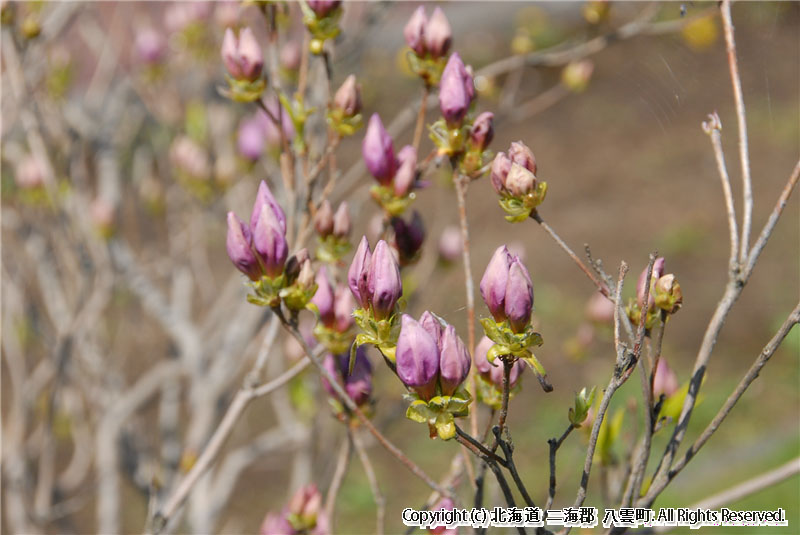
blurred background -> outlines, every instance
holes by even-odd
[[[4,2],[2,9],[2,435],[3,531],[10,533],[93,533],[108,525],[124,533],[141,532],[154,500],[162,500],[196,460],[255,358],[268,327],[267,313],[245,302],[246,286],[225,255],[225,212],[249,213],[259,180],[266,179],[283,202],[275,137],[266,136],[256,148],[242,146],[242,129],[257,109],[226,100],[217,89],[225,83],[219,49],[226,26],[250,25],[268,54],[276,54],[285,86],[295,83],[304,31],[296,3],[282,11],[280,43],[268,44],[260,8],[237,3],[91,2]],[[721,189],[711,146],[699,123],[716,110],[738,207],[741,195],[735,111],[716,3],[561,3],[441,2],[455,34],[453,48],[475,69],[479,110],[495,111],[495,153],[519,139],[532,148],[549,193],[539,212],[579,254],[586,242],[611,274],[623,259],[631,266],[624,294],[633,297],[635,279],[654,250],[680,280],[685,302],[667,328],[663,354],[683,385],[687,380],[708,321],[725,286],[729,241]],[[537,504],[547,496],[547,439],[562,434],[573,395],[584,386],[605,386],[614,363],[611,326],[586,315],[594,287],[534,222],[506,223],[488,178],[471,184],[468,201],[474,275],[479,279],[494,248],[506,243],[524,257],[535,287],[535,325],[546,341],[538,353],[556,390],[545,395],[529,372],[509,411],[517,462]],[[314,481],[325,495],[345,431],[331,413],[316,372],[311,367],[282,390],[251,403],[220,455],[174,532],[256,533],[266,512],[280,510],[296,487]],[[796,2],[734,4],[733,14],[748,123],[755,204],[754,233],[760,231],[800,153],[800,9]],[[798,456],[800,447],[800,333],[795,328],[709,444],[656,502],[656,506],[687,506]],[[800,290],[800,205],[795,194],[718,341],[688,436],[690,442],[707,424],[797,301]],[[399,147],[410,141],[421,85],[408,69],[402,29],[417,3],[347,3],[331,58],[333,88],[353,72],[362,84],[364,114],[380,113]],[[431,309],[466,334],[462,264],[442,259],[439,236],[459,219],[447,165],[429,172],[430,185],[413,202],[427,229],[421,260],[403,272],[411,315]],[[371,353],[375,371],[375,424],[435,479],[444,476],[459,445],[427,438],[426,429],[406,419],[401,382]],[[359,163],[362,131],[343,141],[336,154],[341,176],[332,198],[350,202],[355,238],[367,233],[379,209],[367,196],[372,180]],[[425,503],[429,489],[365,434],[387,508],[387,533],[401,533],[400,510]],[[625,458],[641,421],[638,384],[627,384],[615,397],[608,415],[624,414],[625,424],[606,465],[593,476],[587,505],[604,507],[603,479],[614,488],[614,463]],[[337,500],[336,533],[371,533],[374,528],[374,500],[361,465],[352,462]],[[786,509],[789,528],[762,528],[765,533],[795,533],[800,522],[800,480],[796,476],[728,507],[736,509]],[[578,431],[559,450],[557,507],[573,503],[587,438]],[[293,363],[297,352],[280,331],[266,366],[265,378],[275,377]],[[511,56],[540,54],[552,60],[508,70],[496,63]],[[311,62],[310,92],[325,72],[321,62]],[[564,74],[571,59],[587,59],[582,71]],[[657,434],[653,455],[661,453],[669,433]],[[501,503],[499,491],[489,484],[487,503]],[[458,493],[469,504],[470,487],[463,481]],[[478,299],[478,317],[489,314]],[[421,156],[433,146],[423,138]],[[580,53],[581,42],[598,45]]]

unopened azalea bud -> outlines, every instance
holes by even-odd
[[[679,388],[678,380],[674,371],[670,368],[665,359],[662,356],[658,361],[653,379],[653,393],[656,398],[660,397],[662,394],[668,397],[672,396]]]
[[[348,206],[346,202],[342,202],[339,206],[333,218],[333,227],[332,231],[335,236],[339,238],[347,238],[350,232],[351,226],[350,214]]]
[[[367,281],[367,289],[372,309],[376,319],[380,320],[389,317],[394,311],[395,304],[402,294],[402,282],[397,261],[387,243],[382,240],[377,244],[370,263]]]
[[[280,65],[285,69],[291,71],[297,70],[300,66],[302,55],[302,50],[298,41],[294,40],[289,40],[281,48],[279,56]]]
[[[508,152],[508,156],[512,162],[521,165],[535,175],[537,172],[537,167],[535,158],[530,148],[520,141],[511,143]]]
[[[362,105],[361,100],[361,89],[359,84],[357,83],[355,75],[350,74],[336,92],[334,96],[333,104],[334,108],[340,110],[344,117],[352,117],[361,112]]]
[[[288,245],[278,219],[267,204],[261,206],[260,212],[252,229],[252,239],[253,247],[264,268],[266,275],[273,278],[283,273],[288,251]]]
[[[146,27],[138,30],[136,34],[134,46],[139,60],[145,63],[152,64],[159,62],[163,57],[166,50],[166,43],[162,35],[152,28]]]
[[[416,181],[417,169],[417,153],[413,146],[407,145],[400,150],[397,157],[398,167],[393,180],[394,192],[396,196],[401,197],[407,196],[411,191]]]
[[[501,152],[496,154],[491,167],[490,178],[492,186],[498,194],[503,194],[507,192],[505,185],[507,175],[509,174],[512,164],[512,162],[508,156],[504,153]]]
[[[233,30],[228,28],[224,35],[221,53],[223,61],[231,77],[238,80],[256,81],[261,75],[264,60],[262,49],[251,30],[247,27],[240,30],[238,38],[234,35]]]
[[[523,196],[535,190],[536,184],[536,178],[533,173],[518,163],[512,163],[511,167],[505,181],[505,187],[508,192],[515,196]]]
[[[372,254],[365,235],[360,242],[350,266],[348,273],[348,285],[353,295],[360,307],[366,309],[369,305],[367,283]]]
[[[396,369],[398,376],[405,385],[416,392],[422,399],[428,400],[435,395],[437,379],[439,368],[439,351],[437,343],[429,333],[415,320],[411,316],[404,314],[401,321],[401,328],[396,347]]]
[[[277,535],[294,534],[295,531],[285,514],[270,512],[265,517],[260,527],[259,535]]]
[[[429,311],[425,311],[420,317],[419,323],[431,336],[437,343],[437,347],[441,348],[441,341],[443,332],[443,328],[442,324],[436,316]]]
[[[323,18],[327,16],[341,5],[341,0],[308,0],[307,3],[309,7],[319,18]]]
[[[494,385],[496,390],[501,391],[503,387],[504,365],[501,359],[496,357],[491,364],[487,359],[487,353],[495,343],[484,335],[476,347],[475,352],[475,364],[479,374],[487,381]],[[518,360],[512,366],[509,378],[509,387],[513,388],[516,384],[524,368],[522,361]]]
[[[302,522],[304,526],[313,526],[322,504],[321,495],[315,484],[311,484],[297,490],[287,505],[288,512],[296,517]]]
[[[471,358],[466,347],[452,325],[448,325],[445,329],[441,337],[440,350],[440,383],[442,395],[452,395],[466,378],[469,372],[471,364]]]
[[[264,180],[262,180],[259,185],[258,191],[251,215],[250,223],[251,231],[255,228],[257,220],[260,215],[261,208],[265,205],[269,207],[282,233],[285,234],[286,230],[286,218],[284,212]]]
[[[316,277],[317,290],[311,301],[318,308],[321,323],[329,328],[333,327],[336,320],[334,304],[334,292],[328,278],[327,267],[321,266],[318,271]]]
[[[460,125],[469,109],[474,92],[474,83],[458,53],[454,52],[450,57],[442,73],[439,96],[440,110],[448,124],[452,126]]]
[[[338,286],[334,294],[334,304],[335,328],[338,332],[343,333],[347,331],[355,323],[352,315],[355,305],[353,297],[346,286]]]
[[[44,167],[38,159],[31,155],[25,155],[18,163],[15,169],[14,179],[17,186],[23,189],[31,189],[43,185],[44,181]]]
[[[439,7],[436,7],[433,12],[424,30],[424,34],[425,46],[429,54],[435,59],[445,56],[449,51],[452,41],[452,31],[449,22],[444,13]]]
[[[426,51],[425,36],[425,29],[428,23],[424,7],[420,5],[413,13],[403,30],[403,34],[406,42],[411,49],[420,57],[424,56]]]
[[[654,262],[650,279],[650,286],[651,290],[648,295],[647,310],[651,310],[655,303],[655,300],[652,289],[656,281],[663,275],[665,268],[665,259],[662,257],[658,257]],[[647,266],[642,272],[637,282],[637,302],[640,308],[644,308],[644,298],[647,279]]]
[[[325,237],[333,233],[334,221],[334,216],[332,208],[328,200],[324,199],[321,204],[314,217],[314,227],[320,236]]]
[[[613,301],[598,291],[594,293],[587,303],[586,305],[585,312],[587,319],[593,322],[600,323],[609,323],[613,321],[615,305]]]
[[[512,259],[505,245],[503,245],[496,250],[489,262],[480,283],[480,292],[495,321],[500,322],[506,320],[505,305],[506,288],[508,284],[510,263]]]
[[[571,91],[578,93],[583,92],[587,87],[590,80],[594,67],[592,60],[585,59],[571,62],[563,69],[561,81]]]
[[[674,314],[682,305],[682,293],[681,288],[674,275],[675,274],[667,274],[659,278],[656,282],[654,288],[654,297],[656,306],[670,314]]]
[[[425,229],[421,217],[417,211],[414,211],[410,222],[406,223],[402,218],[395,217],[391,220],[394,233],[394,244],[397,251],[401,265],[406,265],[416,260],[424,241],[425,235]]]
[[[369,401],[372,391],[372,369],[366,354],[366,346],[361,346],[357,349],[352,373],[349,373],[349,353],[338,355],[327,354],[323,363],[325,367],[337,380],[357,406],[361,406]],[[339,399],[338,395],[323,375],[323,386],[332,397]]]
[[[518,258],[514,258],[509,266],[508,279],[504,304],[505,314],[513,331],[518,333],[524,331],[530,322],[533,307],[534,295],[532,283],[528,271]]]
[[[473,149],[483,152],[488,146],[494,137],[493,125],[494,113],[486,111],[477,116],[471,127],[469,137]]]
[[[237,137],[237,147],[240,154],[245,158],[252,161],[258,160],[264,152],[265,144],[265,135],[261,120],[255,117],[242,120],[239,126]]]
[[[251,248],[251,238],[249,228],[232,212],[228,212],[227,219],[228,228],[226,242],[226,247],[228,255],[235,267],[254,281],[260,279],[261,275],[261,269],[257,260]]]
[[[297,278],[297,284],[302,288],[307,289],[312,287],[314,283],[314,272],[310,260],[306,259],[306,260],[302,262],[301,267],[299,274]]]
[[[439,256],[446,262],[454,262],[460,259],[463,251],[463,244],[461,230],[455,226],[448,226],[441,233],[438,245]]]
[[[298,279],[304,264],[310,260],[310,257],[306,248],[302,248],[297,252],[289,257],[285,264],[284,274],[285,273],[287,283],[292,284]],[[310,287],[307,285],[300,285],[305,288]]]
[[[389,134],[385,129],[378,114],[373,114],[369,121],[364,139],[362,145],[362,154],[367,168],[372,175],[383,185],[388,185],[394,176],[397,166],[392,139]]]

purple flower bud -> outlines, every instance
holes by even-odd
[[[400,150],[397,157],[398,167],[393,180],[395,196],[404,197],[412,190],[416,180],[417,170],[417,153],[413,146],[407,145]]]
[[[236,267],[253,281],[260,279],[261,273],[261,269],[257,260],[251,248],[251,236],[248,227],[232,212],[228,212],[227,219],[228,229],[227,233],[226,246],[228,256]]]
[[[335,236],[339,238],[347,238],[351,229],[351,223],[348,205],[345,200],[339,206],[333,218],[333,227],[332,231]]]
[[[346,287],[342,286],[337,286],[334,296],[334,304],[335,328],[338,332],[343,333],[349,330],[354,323],[353,312],[355,305],[353,297]]]
[[[269,207],[270,211],[277,222],[282,234],[286,233],[286,218],[284,213],[265,181],[262,180],[259,185],[258,191],[251,215],[250,224],[251,231],[254,231],[257,221],[260,216],[261,208],[265,205]]]
[[[441,112],[448,124],[453,125],[460,125],[468,111],[474,91],[473,79],[468,73],[458,53],[454,52],[450,57],[443,71],[440,83],[439,99]]]
[[[665,358],[661,357],[658,362],[653,380],[653,393],[657,399],[662,393],[667,397],[672,396],[679,388],[678,380],[676,374],[668,365]]]
[[[251,30],[247,27],[240,30],[238,40],[230,27],[225,33],[221,50],[222,59],[231,77],[238,80],[254,81],[260,77],[263,66],[263,52]]]
[[[442,232],[440,236],[438,247],[439,254],[442,259],[447,262],[454,262],[460,259],[463,251],[463,243],[461,234],[461,230],[457,227],[452,225],[445,228]]]
[[[402,282],[398,264],[390,248],[386,242],[382,240],[377,244],[371,260],[367,280],[367,286],[369,298],[375,318],[379,320],[389,317],[394,311],[395,304],[402,294]]]
[[[253,247],[262,265],[267,276],[274,278],[282,274],[288,253],[288,245],[279,222],[274,213],[267,204],[262,204],[260,213],[252,230],[252,237]]]
[[[405,40],[409,47],[414,51],[417,56],[422,57],[426,51],[425,38],[425,30],[428,23],[424,8],[423,6],[419,6],[414,12],[405,26],[403,32]]]
[[[158,62],[163,58],[166,48],[166,44],[162,35],[150,27],[139,29],[136,35],[135,40],[135,49],[140,60],[146,63],[153,64]]]
[[[324,199],[321,204],[314,217],[314,226],[319,235],[323,237],[326,237],[333,233],[334,223],[334,216],[331,205],[327,199]]]
[[[424,29],[425,46],[429,54],[434,58],[439,58],[445,56],[449,50],[452,42],[452,30],[448,21],[443,11],[437,6],[433,12],[431,17]]]
[[[656,282],[663,276],[665,269],[665,257],[658,257],[655,261],[653,265],[650,281],[650,290],[648,294],[647,311],[653,308],[655,304],[654,293],[652,289]],[[645,286],[647,278],[647,267],[644,268],[637,282],[637,302],[640,308],[644,308],[644,304]]]
[[[369,171],[378,181],[381,185],[389,185],[394,176],[398,164],[395,157],[392,139],[384,127],[378,114],[373,114],[369,121],[364,139],[362,145],[362,153],[366,166]]]
[[[475,352],[475,365],[481,377],[493,384],[498,391],[502,391],[502,385],[504,373],[504,366],[500,358],[495,358],[494,363],[489,363],[487,359],[487,353],[495,343],[484,335],[477,346]],[[509,379],[510,388],[514,387],[525,367],[521,360],[517,360],[512,367]]]
[[[322,324],[329,328],[333,327],[336,319],[334,308],[334,292],[329,281],[326,266],[321,266],[318,271],[316,276],[317,290],[312,299],[311,302],[317,306]]]
[[[244,119],[240,122],[237,137],[237,145],[239,153],[245,158],[254,161],[258,160],[264,152],[265,144],[265,136],[263,127],[261,121],[256,117]]]
[[[319,18],[324,18],[341,5],[341,0],[308,0],[307,3],[309,7]]]
[[[517,333],[523,332],[528,325],[531,317],[534,299],[533,286],[528,271],[518,258],[514,257],[509,267],[507,286],[505,296],[505,314],[513,331]]]
[[[653,289],[655,296],[656,305],[667,312],[673,314],[679,310],[682,305],[682,291],[679,283],[678,283],[674,274],[668,274],[662,276],[657,280]]]
[[[420,317],[419,323],[431,336],[437,343],[437,347],[441,348],[441,340],[443,332],[443,328],[441,323],[430,311],[425,311]]]
[[[477,116],[471,127],[469,135],[470,142],[473,148],[480,151],[484,151],[488,146],[494,137],[493,125],[494,113],[486,111]]]
[[[361,88],[357,83],[355,75],[350,74],[336,92],[334,96],[333,105],[335,109],[341,110],[345,117],[352,117],[359,113],[362,107],[361,96]]]
[[[508,192],[505,185],[506,178],[510,171],[513,162],[507,157],[505,153],[500,152],[496,154],[492,164],[490,178],[493,187],[498,194],[504,194]]]
[[[432,509],[433,511],[440,510],[450,510],[454,509],[455,505],[452,499],[445,497],[438,500]],[[457,535],[458,532],[457,528],[448,529],[447,527],[442,525],[435,528],[430,529],[430,533],[434,535]]]
[[[352,374],[348,373],[350,355],[347,353],[335,356],[331,354],[326,355],[323,365],[337,380],[357,406],[361,406],[368,402],[372,391],[372,369],[366,354],[366,346],[360,346],[357,350]],[[323,386],[331,396],[338,399],[338,396],[324,375],[322,379]]]
[[[448,325],[445,329],[441,337],[440,352],[440,383],[442,395],[452,395],[468,375],[471,364],[471,358],[467,349],[452,325]]]
[[[424,400],[428,400],[435,395],[437,378],[439,369],[439,350],[436,342],[426,330],[415,320],[411,316],[403,314],[401,322],[401,329],[396,348],[396,369],[398,376],[405,385],[413,390]]]
[[[364,235],[357,249],[348,271],[348,284],[353,296],[356,300],[361,308],[368,308],[367,280],[372,256],[368,241]]]
[[[523,196],[535,190],[536,184],[536,178],[533,173],[518,163],[513,162],[505,181],[505,187],[511,195],[518,196]]]
[[[508,284],[509,276],[509,270],[512,259],[505,244],[496,250],[488,264],[480,283],[480,288],[481,294],[496,322],[500,322],[506,320],[505,303],[506,289]]]
[[[520,141],[512,142],[508,151],[508,155],[512,162],[519,164],[536,175],[537,171],[537,167],[535,158],[530,148]]]
[[[421,218],[418,212],[414,211],[410,222],[406,223],[403,219],[396,217],[392,218],[391,222],[394,230],[394,245],[398,253],[400,264],[405,265],[412,263],[417,257],[423,244],[425,236],[425,229]]]

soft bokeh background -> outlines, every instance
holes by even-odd
[[[593,55],[594,73],[585,93],[566,94],[536,114],[520,113],[521,105],[557,84],[561,67],[528,68],[518,74],[515,91],[505,76],[485,81],[478,108],[498,111],[492,150],[505,150],[511,141],[522,140],[536,153],[540,177],[550,184],[541,214],[577,252],[587,242],[612,274],[623,259],[630,265],[626,296],[651,251],[657,250],[680,280],[685,304],[668,326],[663,353],[683,383],[688,377],[706,324],[725,285],[729,242],[720,185],[710,144],[699,123],[717,110],[738,204],[740,188],[735,115],[720,22],[712,16],[668,35],[643,35],[611,45]],[[232,206],[245,215],[259,179],[280,183],[268,155],[254,168],[236,160],[230,176],[217,173],[217,183],[203,200],[178,189],[167,153],[175,136],[201,123],[213,165],[232,155],[237,119],[253,110],[222,99],[214,90],[223,80],[217,49],[224,27],[212,18],[203,27],[206,50],[191,54],[189,36],[166,29],[168,3],[98,3],[71,11],[68,29],[53,40],[38,38],[21,58],[25,74],[40,82],[30,95],[39,115],[65,116],[67,131],[47,130],[46,140],[57,145],[80,137],[78,111],[90,114],[89,129],[124,98],[126,111],[115,125],[104,125],[118,154],[119,192],[112,196],[117,212],[114,240],[124,240],[165,293],[175,291],[174,272],[192,270],[190,314],[207,325],[239,321],[230,310],[208,310],[222,289],[244,297],[246,288],[225,286],[234,272],[224,253],[224,212]],[[563,432],[571,396],[583,386],[606,385],[614,357],[609,327],[599,326],[587,341],[584,308],[593,291],[591,284],[535,223],[507,224],[487,179],[471,186],[468,203],[476,279],[496,246],[507,242],[523,250],[536,290],[536,324],[546,342],[537,355],[547,368],[556,391],[545,395],[529,373],[509,412],[517,462],[536,503],[543,503],[547,489],[547,439]],[[800,153],[800,10],[796,3],[740,3],[732,8],[747,112],[755,203],[754,233],[760,230]],[[800,449],[800,332],[794,330],[712,440],[658,500],[656,506],[685,506],[796,457]],[[705,426],[800,296],[800,205],[795,194],[718,341],[687,442]],[[449,3],[441,4],[454,28],[454,48],[477,69],[515,51],[586,39],[632,19],[647,6],[636,3],[613,4],[607,26],[591,27],[583,20],[580,3]],[[378,111],[387,122],[419,97],[419,83],[404,68],[402,26],[416,4],[355,4],[345,5],[344,33],[333,60],[334,86],[352,71],[362,81],[366,113]],[[19,276],[30,257],[25,238],[48,228],[20,223],[43,210],[14,184],[14,160],[26,143],[3,70],[3,278],[18,286],[28,306],[3,335],[20,337],[28,369],[49,356],[56,339],[42,314],[41,295],[32,279]],[[441,229],[458,222],[454,193],[442,169],[415,202],[429,232],[422,261],[405,273],[407,286],[417,289],[408,313],[432,309],[466,334],[463,277],[459,264],[447,267],[433,262]],[[121,389],[148,368],[176,353],[172,344],[124,283],[117,281],[103,312],[101,358],[112,362]],[[293,447],[255,459],[243,472],[214,530],[227,533],[256,532],[266,511],[280,509],[298,481],[292,479]],[[426,429],[404,418],[401,383],[376,359],[376,424],[434,478],[445,474],[458,445],[428,440]],[[307,445],[308,475],[325,491],[344,430],[330,415],[315,372],[310,369],[287,390],[299,418],[312,425]],[[400,510],[424,503],[429,490],[379,446],[367,441],[387,503],[387,533],[400,533]],[[370,533],[374,527],[373,499],[361,466],[354,459],[338,499],[337,533]],[[797,476],[728,507],[739,509],[786,509],[790,527],[762,529],[766,534],[795,533],[800,522],[800,481]],[[587,438],[577,431],[559,451],[557,507],[573,503]],[[158,29],[168,41],[166,70],[152,82],[131,49],[136,30],[146,25]],[[76,491],[82,498],[73,512],[42,525],[43,532],[94,532],[96,487],[91,474]],[[141,530],[147,511],[147,497],[126,466],[120,466],[126,533]],[[228,452],[275,423],[274,403],[262,398],[251,405],[226,447]],[[151,401],[129,423],[130,443],[159,452],[158,401]],[[617,393],[609,414],[625,410],[626,427],[615,453],[623,457],[640,415],[628,402],[641,396],[636,380]],[[366,174],[351,188],[333,195],[351,201],[358,235],[378,210],[365,196],[370,182]],[[712,3],[674,3],[662,5],[659,18],[677,20],[712,8]],[[35,449],[43,402],[55,387],[50,384],[31,402],[28,444]],[[360,157],[361,132],[341,145],[337,160],[344,171]],[[72,441],[57,438],[56,465],[63,468],[72,456]],[[108,146],[90,135],[79,153],[89,160]],[[598,469],[594,472],[587,504],[603,508]],[[214,401],[218,419],[239,382],[233,381]],[[259,11],[249,6],[238,17],[253,27],[263,24]],[[144,174],[136,168],[138,146],[145,147],[152,164]],[[8,364],[3,360],[3,417],[10,402]],[[233,367],[244,369],[255,353],[253,349],[231,356]],[[56,157],[58,179],[70,183],[69,159]],[[43,17],[53,6],[17,4],[18,16],[40,9]],[[145,176],[156,184],[155,209],[149,211]],[[102,181],[89,180],[89,195],[103,196]],[[60,65],[68,82],[59,96],[56,92]],[[192,415],[191,401],[184,390],[182,416]],[[654,456],[663,451],[665,432],[656,437]],[[501,503],[496,488],[490,484],[489,503]],[[3,529],[8,529],[9,500],[4,500]],[[411,140],[409,129],[396,138],[398,146]],[[96,47],[106,33],[110,53]],[[198,233],[174,225],[200,224]],[[196,247],[206,251],[199,261],[189,249]],[[171,219],[171,208],[192,214]],[[36,453],[28,456],[35,475]],[[479,299],[478,316],[487,314]]]

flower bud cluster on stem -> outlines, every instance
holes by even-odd
[[[494,189],[501,197],[499,204],[507,214],[506,219],[510,222],[518,222],[523,221],[535,213],[536,207],[543,202],[547,191],[547,183],[536,178],[537,169],[536,160],[530,148],[520,141],[512,142],[507,153],[498,153],[493,160],[491,168],[491,182]]]

